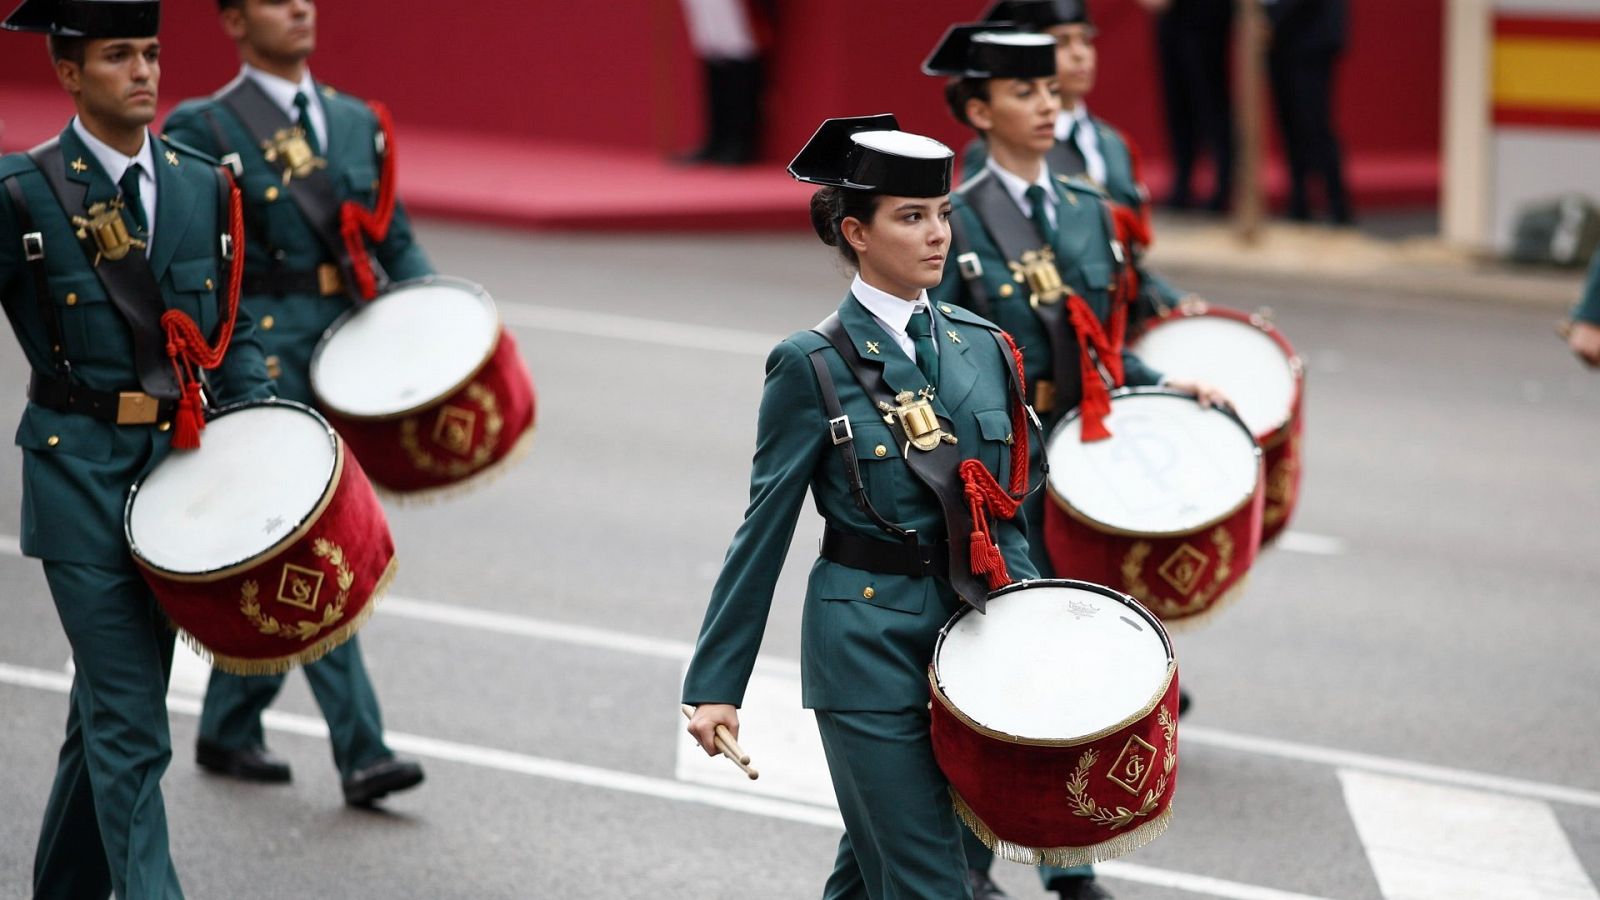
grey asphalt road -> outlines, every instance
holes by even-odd
[[[764,353],[778,337],[820,320],[841,298],[846,281],[825,247],[793,237],[559,237],[423,223],[421,233],[440,270],[482,281],[500,301],[539,387],[538,433],[530,457],[490,488],[439,504],[390,510],[402,562],[393,612],[380,611],[361,636],[389,726],[424,758],[429,781],[376,813],[344,809],[310,693],[295,675],[277,705],[269,741],[295,768],[293,785],[255,788],[202,776],[192,763],[194,697],[173,701],[174,760],[165,783],[178,868],[191,898],[798,898],[818,896],[839,834],[814,803],[728,809],[721,792],[676,780],[683,737],[676,707],[682,647],[693,640],[712,579],[743,508]],[[1306,479],[1293,542],[1262,557],[1247,596],[1208,627],[1177,636],[1183,676],[1196,698],[1183,755],[1178,813],[1168,834],[1104,874],[1122,900],[1211,896],[1377,900],[1384,890],[1341,786],[1345,771],[1412,762],[1519,781],[1487,790],[1547,807],[1582,872],[1600,877],[1600,722],[1595,699],[1600,682],[1600,376],[1579,369],[1552,335],[1555,310],[1287,281],[1169,272],[1180,283],[1233,307],[1269,306],[1308,362]],[[0,897],[26,897],[33,847],[66,711],[61,674],[70,654],[38,567],[0,540]],[[763,653],[798,659],[799,596],[819,523],[805,514],[774,606]],[[0,350],[0,422],[19,414],[26,369],[9,339]],[[0,452],[0,534],[15,536],[20,454],[8,443]],[[1018,897],[1043,897],[1028,869],[1003,863],[996,875]],[[1242,737],[1293,744],[1270,753],[1243,746]]]

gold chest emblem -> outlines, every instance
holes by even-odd
[[[931,405],[934,389],[929,387],[916,394],[906,391],[895,395],[896,406],[880,401],[879,406],[887,423],[893,424],[898,420],[911,445],[924,452],[934,450],[942,442],[956,444],[958,438],[943,431],[936,414]]]
[[[1025,251],[1020,260],[1008,263],[1016,281],[1026,285],[1030,293],[1030,304],[1035,307],[1057,303],[1066,297],[1070,291],[1064,284],[1057,267],[1053,250],[1047,247],[1034,251]]]
[[[123,203],[120,197],[105,203],[96,203],[87,210],[87,217],[73,216],[71,222],[77,228],[76,235],[80,240],[90,236],[94,238],[98,252],[93,264],[98,266],[102,258],[117,261],[124,259],[133,248],[143,250],[146,246],[145,242],[132,237],[121,214]]]
[[[293,178],[305,178],[315,170],[327,168],[326,160],[315,155],[301,126],[277,130],[272,139],[263,144],[264,158],[269,162],[281,162],[283,166],[282,180],[285,185]]]

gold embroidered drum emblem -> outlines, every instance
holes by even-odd
[[[432,441],[448,451],[458,455],[466,455],[470,450],[477,417],[473,412],[454,406],[446,405],[441,410],[436,420],[432,434]]]
[[[1111,781],[1134,795],[1138,795],[1152,768],[1158,749],[1136,735],[1132,735],[1128,740],[1106,777]]]
[[[280,586],[276,599],[281,603],[315,612],[324,577],[323,573],[291,564],[285,564],[281,575]]]
[[[1159,575],[1181,594],[1186,596],[1194,590],[1210,560],[1207,556],[1188,543],[1184,543],[1157,569]]]

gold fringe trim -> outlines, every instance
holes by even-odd
[[[1086,847],[1034,848],[1003,840],[997,836],[967,804],[955,789],[950,789],[952,804],[958,816],[980,841],[999,857],[1008,861],[1025,865],[1067,868],[1096,864],[1113,860],[1139,849],[1161,835],[1169,826],[1173,810],[1171,805],[1150,820],[1112,839]]]
[[[391,558],[383,573],[375,584],[363,609],[350,620],[308,648],[287,656],[262,659],[241,658],[219,654],[206,647],[188,631],[179,628],[178,634],[196,654],[216,668],[230,674],[247,676],[285,673],[296,667],[313,663],[350,639],[370,618],[390,586],[397,572],[398,564],[397,558]]]
[[[472,493],[481,488],[497,481],[529,453],[536,430],[531,423],[508,453],[499,460],[458,481],[437,487],[406,491],[397,491],[383,486],[373,481],[374,491],[384,500],[403,507],[426,506]]]
[[[1251,577],[1251,573],[1246,573],[1239,581],[1220,595],[1204,610],[1196,614],[1175,619],[1163,619],[1162,624],[1170,632],[1190,632],[1203,625],[1208,624],[1216,613],[1234,603],[1242,596],[1249,584]]]

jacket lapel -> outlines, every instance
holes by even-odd
[[[939,387],[936,397],[946,413],[958,408],[972,390],[978,379],[978,370],[969,355],[970,343],[950,319],[942,316],[934,309],[935,337],[940,353]]]
[[[363,154],[369,153],[372,145],[370,138],[364,138],[361,117],[353,113],[347,106],[346,101],[330,89],[319,84],[317,87],[325,115],[328,136],[327,145],[324,149],[324,156],[329,162],[330,173],[341,173],[353,163],[364,159]]]
[[[1085,217],[1099,217],[1098,205],[1084,202],[1071,194],[1071,189],[1055,182],[1051,186],[1056,196],[1057,206],[1057,237],[1054,249],[1058,266],[1064,276],[1072,270],[1082,258],[1092,235],[1100,230],[1099,222],[1089,221]]]
[[[853,295],[849,293],[839,310],[840,319],[862,359],[869,363],[882,366],[886,383],[897,393],[908,391],[915,393],[927,386],[927,380],[917,366],[900,348],[892,337]]]
[[[119,189],[70,125],[59,135],[66,178],[86,186],[85,207],[110,201],[118,197]],[[66,210],[69,216],[82,216],[86,210]]]
[[[152,271],[157,280],[163,276],[191,225],[196,196],[178,171],[183,165],[197,165],[193,161],[185,162],[158,139],[152,146],[158,189],[155,235],[155,246],[151,249],[150,260]]]

